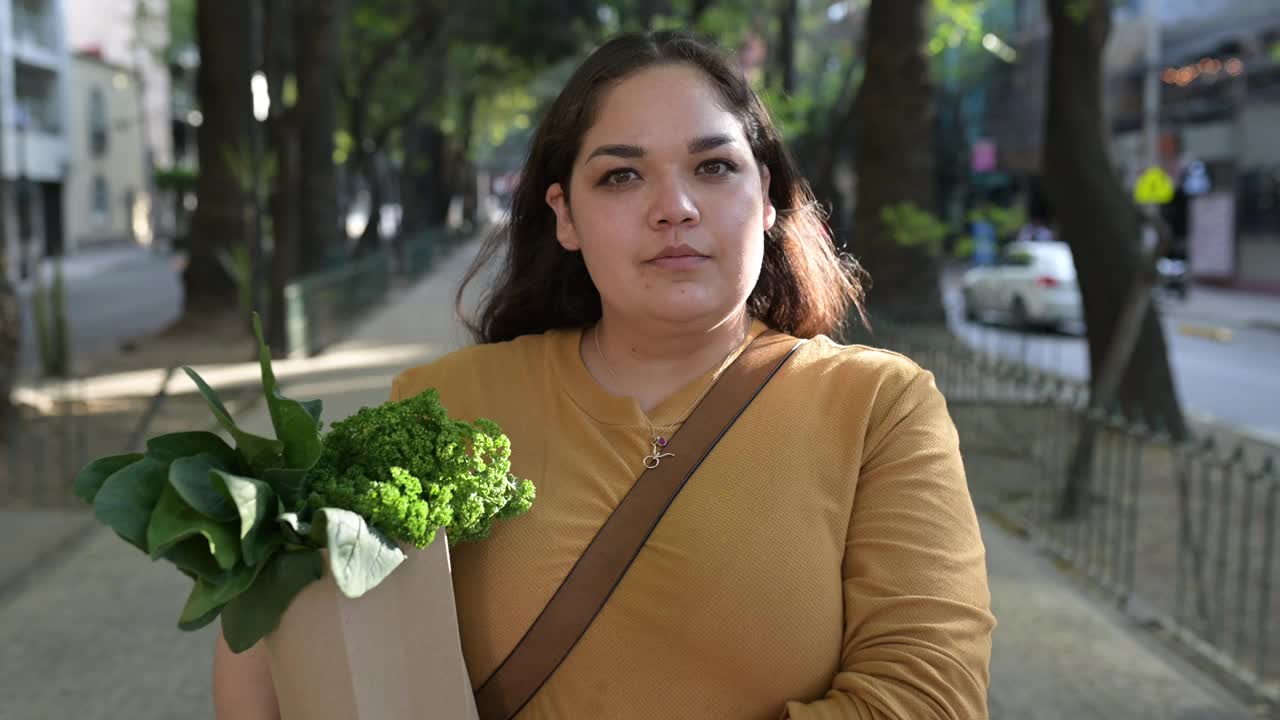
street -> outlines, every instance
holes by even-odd
[[[173,256],[167,253],[153,253],[139,246],[91,252],[66,259],[64,267],[68,324],[73,363],[79,365],[113,349],[126,340],[162,329],[178,317],[182,307],[182,291],[181,278]],[[24,375],[33,373],[38,361],[35,328],[29,299],[30,285],[21,289],[23,313],[20,370]]]
[[[1190,301],[1166,300],[1161,309],[1175,382],[1184,407],[1193,420],[1204,422],[1218,421],[1238,426],[1267,438],[1280,439],[1280,330],[1250,322],[1240,300],[1233,306],[1223,302],[1210,303],[1224,295],[1220,292],[1193,288]],[[944,275],[944,296],[951,329],[969,345],[1082,381],[1088,377],[1088,353],[1082,327],[1065,332],[1023,332],[1006,327],[965,322],[957,277]],[[1216,338],[1182,332],[1185,325],[1200,328],[1210,326],[1217,331],[1230,331]],[[1280,303],[1268,300],[1258,302],[1280,307]],[[1208,295],[1204,301],[1197,300],[1197,294]],[[1252,315],[1266,315],[1253,309]]]

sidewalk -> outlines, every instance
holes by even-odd
[[[1167,316],[1175,320],[1237,330],[1242,329],[1267,330],[1280,333],[1280,297],[1261,293],[1199,285],[1191,287],[1187,301],[1168,300],[1161,306]]]
[[[61,257],[61,262],[64,281],[68,283],[106,273],[123,266],[145,262],[154,256],[170,257],[169,251],[155,251],[136,244],[114,244],[98,248],[91,248]],[[52,283],[54,263],[50,258],[42,258],[39,265],[43,272],[43,279],[46,286]],[[17,281],[14,287],[20,296],[29,296],[33,287],[33,277],[23,281]]]
[[[197,633],[182,633],[174,627],[190,583],[165,564],[152,563],[101,527],[94,526],[82,543],[45,561],[40,571],[0,597],[0,720],[31,720],[60,717],[153,720],[210,716],[211,653],[216,625]],[[1202,676],[1186,669],[1125,625],[1125,621],[1073,588],[1025,543],[984,518],[994,605],[1000,624],[996,634],[992,690],[992,717],[1001,720],[1181,719],[1243,720],[1248,714]],[[373,317],[333,352],[365,357],[367,364],[325,365],[321,357],[281,382],[291,397],[325,399],[324,419],[331,420],[385,400],[396,369],[428,360],[467,342],[454,318],[452,292],[474,249],[466,247],[448,259],[436,273]],[[0,513],[0,547],[20,548],[35,557],[30,537]],[[266,431],[271,425],[262,408],[237,419],[250,431]]]

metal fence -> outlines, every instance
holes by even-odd
[[[372,309],[386,302],[397,281],[411,282],[431,271],[442,258],[475,234],[472,228],[430,228],[392,248],[382,249],[358,260],[345,262],[332,268],[303,277],[285,287],[287,354],[292,357],[314,355],[343,337]]]
[[[392,283],[391,254],[383,249],[339,267],[310,275],[291,283],[285,288],[287,352],[292,357],[314,355],[339,339],[372,308],[384,303],[391,289]]]
[[[959,430],[974,500],[1049,550],[1061,563],[1088,579],[1127,612],[1241,690],[1272,706],[1280,705],[1280,543],[1280,449],[1244,432],[1222,427],[1198,429],[1192,439],[1180,442],[1117,411],[1101,413],[1088,409],[1088,387],[1076,381],[971,348],[941,335],[927,337],[898,329],[877,338],[876,343],[903,352],[934,373]],[[1073,515],[1064,512],[1063,499],[1081,432],[1093,432],[1095,442],[1087,464],[1078,465],[1082,500]]]

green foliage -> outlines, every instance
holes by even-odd
[[[185,48],[194,47],[196,43],[196,0],[168,0],[168,16],[169,26],[168,30],[169,44],[168,53],[170,62],[174,60],[177,52]]]
[[[251,198],[257,190],[259,202],[266,204],[277,173],[277,161],[274,153],[264,153],[255,160],[252,149],[247,144],[234,145],[225,145],[220,148],[220,154],[236,184],[238,191]]]
[[[971,236],[966,235],[958,240],[952,253],[953,257],[960,260],[971,258],[974,254],[976,250],[976,240]]]
[[[217,248],[215,255],[217,260],[234,284],[238,311],[243,315],[252,312],[254,306],[252,294],[253,290],[253,258],[247,242],[237,242],[226,248]]]
[[[37,338],[38,357],[42,375],[51,378],[66,378],[70,376],[71,366],[70,340],[66,309],[66,289],[60,260],[55,260],[52,285],[47,287],[43,284],[43,268],[37,267],[34,275],[32,300],[33,308],[33,317]]]
[[[1070,20],[1077,24],[1082,24],[1086,22],[1089,16],[1094,11],[1094,2],[1097,0],[1067,0],[1066,5],[1066,12]]]
[[[154,174],[154,181],[158,190],[180,192],[194,192],[196,188],[199,174],[195,168],[176,167],[162,169],[157,169]]]
[[[968,218],[970,222],[986,222],[991,224],[998,240],[1011,240],[1027,222],[1027,215],[1025,209],[1019,205],[1007,208],[988,204],[975,209],[970,212]]]
[[[510,473],[510,442],[493,423],[480,419],[473,424],[449,419],[436,391],[429,390],[415,397],[363,410],[335,425],[326,437],[323,454],[311,474],[310,508],[346,507],[370,518],[373,525],[397,540],[423,547],[433,542],[436,527],[446,527],[450,543],[486,538],[495,517],[512,517],[530,507],[535,491],[530,481],[517,481]]]
[[[922,247],[932,255],[937,256],[942,252],[943,243],[948,233],[948,226],[930,212],[921,209],[911,203],[900,203],[882,208],[881,220],[894,242],[904,247]]]
[[[529,481],[517,482],[509,473],[509,441],[494,424],[478,421],[474,426],[449,419],[434,394],[361,412],[321,439],[320,403],[295,401],[279,393],[259,318],[253,317],[259,347],[263,392],[277,438],[265,438],[240,430],[217,394],[193,369],[185,368],[221,426],[235,442],[234,448],[210,432],[179,432],[149,439],[146,452],[106,457],[90,462],[74,480],[75,496],[93,506],[97,519],[151,558],[167,560],[194,582],[177,627],[190,632],[221,617],[224,638],[235,653],[248,649],[277,627],[281,616],[302,589],[325,573],[323,550],[329,554],[328,570],[341,593],[358,598],[383,580],[407,557],[396,541],[378,528],[379,524],[397,530],[412,527],[423,547],[439,526],[448,526],[452,541],[477,540],[487,535],[493,519],[511,517],[527,510],[535,494]],[[343,495],[342,487],[369,478],[366,488],[387,479],[386,487],[363,496]],[[427,434],[436,439],[435,446],[418,444]]]
[[[927,44],[927,49],[931,55],[938,55],[950,48],[959,48],[963,46],[980,48],[984,33],[983,13],[987,10],[988,0],[933,0],[932,15],[932,32]]]

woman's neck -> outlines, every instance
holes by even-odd
[[[714,327],[698,329],[652,328],[611,318],[608,314],[593,328],[584,333],[580,351],[588,369],[596,380],[612,394],[634,398],[647,413],[691,381],[721,366],[729,355],[739,348],[750,328],[751,319],[744,310]]]

